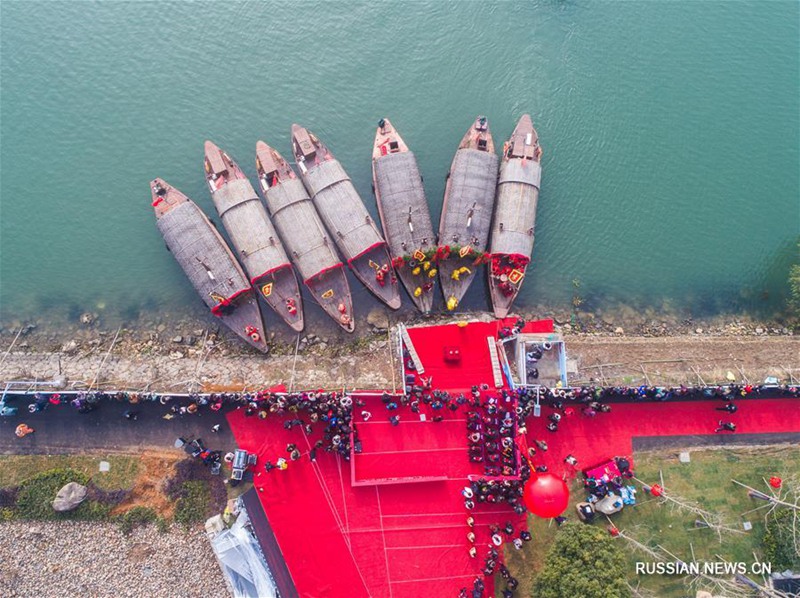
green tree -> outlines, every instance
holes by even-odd
[[[626,561],[621,549],[607,532],[601,528],[574,522],[563,524],[555,540],[546,557],[544,568],[536,580],[532,596],[538,598],[563,598],[568,596],[586,598],[626,598],[630,596],[630,590],[626,582]]]
[[[800,555],[795,542],[794,513],[788,508],[774,511],[768,518],[763,543],[766,558],[773,566],[774,572],[788,569],[796,570],[800,569]]]
[[[795,263],[790,267],[789,278],[789,294],[788,305],[791,322],[796,328],[800,328],[800,263]],[[798,241],[798,253],[800,253],[800,241]]]

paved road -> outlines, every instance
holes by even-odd
[[[177,437],[202,437],[209,449],[230,450],[236,447],[234,438],[224,414],[225,409],[215,412],[205,406],[196,414],[165,420],[162,416],[168,412],[168,407],[150,402],[132,405],[126,403],[106,400],[100,402],[97,410],[82,415],[70,405],[50,405],[45,411],[32,414],[27,413],[27,400],[15,399],[8,404],[19,408],[17,415],[12,417],[0,417],[0,454],[76,454],[94,450],[114,452],[150,448],[172,448]],[[14,432],[18,423],[25,423],[35,429],[35,433],[18,439]],[[136,421],[127,420],[123,415],[128,408],[140,412]],[[213,433],[211,429],[214,424],[220,424],[220,433]]]
[[[643,450],[656,450],[672,448],[707,447],[735,446],[750,445],[800,444],[800,433],[759,433],[755,434],[741,433],[720,433],[718,434],[662,436],[652,436],[632,437],[632,443],[634,451]]]

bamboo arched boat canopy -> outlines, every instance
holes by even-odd
[[[328,315],[348,332],[353,332],[355,327],[351,292],[343,264],[336,253],[334,244],[330,239],[303,184],[285,159],[274,149],[262,141],[258,141],[256,147],[256,166],[260,188],[273,222],[284,242],[290,256],[310,293]]]
[[[508,141],[504,146],[497,189],[497,194],[490,249],[491,259],[488,275],[490,292],[494,313],[497,318],[506,317],[521,287],[533,251],[536,214],[541,178],[540,160],[542,153],[530,116],[526,114],[522,116]]]
[[[246,176],[234,160],[211,141],[206,141],[204,163],[206,180],[216,209],[254,288],[265,303],[293,329],[299,332],[304,328],[302,300],[294,269],[264,206]]]
[[[292,147],[301,178],[331,236],[357,278],[377,297],[392,309],[399,309],[401,302],[397,281],[385,241],[379,232],[346,172],[330,151],[314,134],[295,123],[292,127]]]
[[[376,132],[372,157],[373,186],[384,235],[387,241],[395,270],[418,309],[424,314],[429,314],[433,306],[437,268],[434,260],[436,242],[422,180],[416,158],[389,120],[384,118],[380,122]]]
[[[158,177],[150,183],[152,202],[157,220],[157,226],[168,248],[204,302],[219,320],[247,343],[262,352],[267,352],[264,327],[258,303],[249,281],[224,240],[201,209],[185,195]]]
[[[439,229],[438,266],[447,311],[456,309],[473,280],[478,269],[488,258],[487,249],[496,190],[499,161],[495,149],[488,121],[485,117],[479,115],[465,134],[458,147],[448,174]]]

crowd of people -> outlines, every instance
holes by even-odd
[[[502,392],[502,399],[510,401],[512,396],[518,399],[520,410],[519,415],[528,416],[536,400],[547,403],[566,402],[579,402],[585,404],[627,400],[714,399],[732,400],[761,396],[800,397],[800,385],[759,385],[731,383],[727,385],[697,386],[601,386],[521,388]],[[268,391],[248,392],[165,394],[151,392],[101,391],[27,392],[22,398],[33,399],[28,408],[32,414],[51,406],[70,402],[77,410],[87,405],[97,408],[104,401],[136,403],[160,402],[163,406],[173,401],[218,409],[224,406],[245,406],[253,402],[260,404],[267,400],[271,412],[278,413],[278,397],[284,397],[285,408],[298,404],[302,408],[315,402],[317,395],[324,396],[332,393],[280,393]],[[411,384],[399,398],[402,404],[410,405],[413,411],[425,403],[435,409],[448,409],[454,412],[460,406],[469,404],[473,409],[480,406],[480,390],[476,385],[470,397],[463,394],[453,395],[447,391],[432,389],[428,378],[422,385]],[[6,400],[11,400],[15,393],[9,393]]]
[[[800,397],[800,385],[785,385],[743,384],[732,383],[725,385],[680,385],[671,387],[642,385],[636,386],[588,386],[561,388],[555,387],[538,389],[540,400],[557,401],[576,401],[584,403],[607,400],[621,401],[626,399],[634,401],[647,400],[665,401],[675,399],[685,400],[690,399],[718,399],[731,400],[763,396],[769,392],[771,396]]]
[[[633,477],[630,461],[624,457],[615,457],[615,463],[620,475],[611,478],[607,476],[603,477],[595,477],[589,476],[584,479],[584,487],[589,494],[599,499],[604,497],[612,493],[619,495],[622,489],[625,484],[625,480]]]
[[[474,480],[461,491],[464,498],[465,508],[469,510],[475,509],[476,505],[484,503],[490,504],[503,503],[508,504],[517,515],[525,514],[525,508],[522,499],[524,485],[531,473],[527,464],[524,459],[521,466],[521,474],[520,479],[508,479],[504,480],[490,479],[484,479]]]
[[[468,411],[467,416],[467,433],[469,456],[471,462],[483,464],[485,475],[494,477],[499,476],[512,476],[517,474],[517,449],[514,439],[516,432],[516,419],[513,408],[499,405],[496,397],[489,397],[480,411]]]

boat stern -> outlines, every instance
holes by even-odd
[[[307,129],[297,124],[292,124],[291,131],[293,154],[298,162],[312,162],[316,157],[316,147],[311,134]]]
[[[226,177],[229,169],[229,164],[223,151],[215,144],[211,140],[206,140],[204,144],[204,159],[205,175],[208,180],[215,180],[220,177]]]
[[[476,118],[472,125],[465,134],[459,146],[459,149],[471,149],[491,153],[495,153],[495,148],[487,117],[481,115]]]
[[[384,156],[395,153],[408,152],[408,147],[387,118],[381,118],[379,121],[374,141],[373,150],[373,162]]]
[[[343,265],[340,263],[335,266],[326,269],[304,282],[307,288],[325,312],[347,332],[352,333],[355,329],[355,319],[353,309],[352,296]]]
[[[382,242],[377,244],[349,261],[350,268],[356,276],[373,294],[390,308],[397,311],[401,306],[401,300],[397,275],[390,258],[386,244]]]
[[[496,317],[501,318],[506,317],[520,290],[525,277],[527,268],[530,263],[530,257],[518,254],[496,254],[492,256],[490,265],[488,269],[488,280],[493,309]]]
[[[533,125],[530,115],[524,114],[518,122],[509,140],[504,146],[503,157],[506,160],[514,158],[539,161],[542,153],[538,140],[538,135]]]
[[[269,352],[266,340],[266,331],[257,299],[251,288],[239,295],[235,299],[226,309],[217,311],[216,314],[230,330],[236,334],[249,345],[263,353]]]
[[[189,200],[185,195],[160,178],[156,178],[150,182],[151,198],[151,204],[154,210],[157,219],[161,218],[176,206]]]

